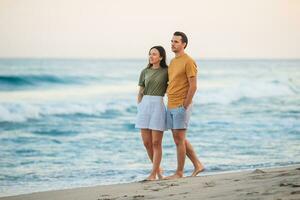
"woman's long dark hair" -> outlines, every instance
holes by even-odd
[[[150,55],[150,51],[153,49],[157,49],[159,52],[159,56],[163,58],[162,59],[160,62],[160,66],[163,68],[167,68],[168,66],[166,63],[166,53],[165,49],[161,46],[154,46],[150,48],[149,53]],[[153,63],[152,65],[149,61],[148,66],[148,68],[152,67]]]

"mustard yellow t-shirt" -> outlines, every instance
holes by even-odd
[[[176,57],[172,59],[168,68],[168,79],[169,79],[167,91],[168,99],[168,108],[175,108],[180,106],[183,105],[185,98],[186,98],[189,87],[188,77],[192,77],[197,76],[197,66],[195,62],[191,57],[186,54],[183,54],[182,56]]]

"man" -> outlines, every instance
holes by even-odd
[[[197,157],[195,152],[191,144],[186,138],[186,133],[188,126],[191,113],[192,105],[192,100],[197,88],[197,67],[194,60],[189,56],[184,51],[188,43],[187,36],[182,32],[175,32],[171,41],[172,46],[172,50],[175,54],[175,58],[171,60],[168,70],[168,74],[169,82],[167,90],[168,98],[167,121],[167,128],[172,130],[173,138],[176,145],[177,151],[177,169],[174,175],[165,178],[168,179],[183,178],[184,172],[185,156],[187,155],[192,162],[194,166],[194,170],[191,176],[195,176],[199,173],[205,169]]]

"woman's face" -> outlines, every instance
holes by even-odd
[[[162,59],[160,56],[159,51],[156,49],[154,48],[150,50],[149,55],[149,63],[152,64],[159,64],[161,59]]]

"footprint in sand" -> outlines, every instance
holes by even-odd
[[[179,193],[179,195],[182,195],[189,194],[189,192],[185,192],[183,193]]]
[[[117,198],[110,198],[104,197],[106,198],[99,198],[96,200],[115,200]]]
[[[246,195],[251,195],[258,194],[260,192],[247,192]]]
[[[158,188],[154,188],[150,190],[154,191],[160,191],[162,189]]]
[[[171,187],[178,186],[179,186],[179,184],[173,183],[169,184],[165,183],[159,183],[156,185],[155,184],[153,188],[153,186],[144,187],[144,190],[158,191],[166,189]],[[157,187],[158,184],[159,187]]]
[[[282,187],[287,186],[296,187],[300,187],[300,184],[286,183],[280,183],[279,186]]]
[[[241,192],[245,190],[242,189],[236,189],[235,192]]]
[[[275,176],[273,177],[281,177],[292,176],[296,175],[294,173],[284,172],[286,173],[282,173]]]
[[[134,195],[133,198],[134,200],[143,199],[144,199],[145,196],[143,195]]]
[[[215,182],[211,181],[212,182],[206,182],[204,183],[204,187],[214,187],[216,185]]]
[[[161,186],[165,186],[169,185],[165,182],[159,182],[161,183],[157,183],[157,185]]]
[[[296,194],[300,194],[300,191],[292,191],[291,193],[292,195]]]
[[[118,198],[109,198],[109,195],[103,194],[105,195],[101,195],[101,197],[96,200],[114,200]]]
[[[158,185],[163,186],[179,186],[179,184],[175,183],[159,182],[161,183],[158,183]]]
[[[185,195],[190,193],[188,192],[183,192],[185,193],[174,194],[170,194],[167,196],[173,197],[171,196],[180,195]],[[185,199],[185,196],[184,197]]]

